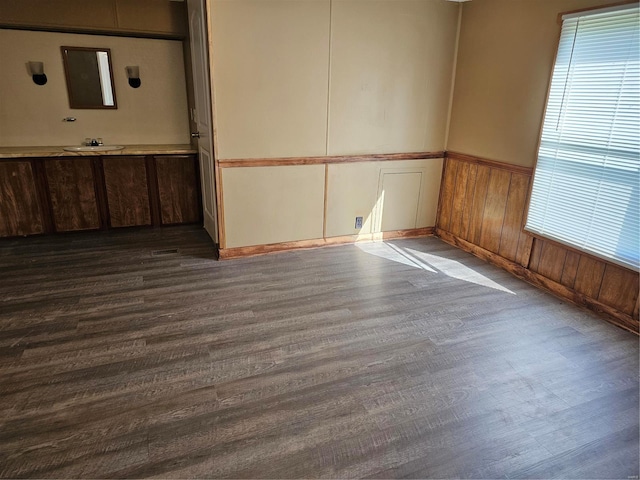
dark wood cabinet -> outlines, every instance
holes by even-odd
[[[55,230],[59,232],[80,230],[99,229],[101,224],[95,187],[95,178],[91,158],[61,159],[48,159],[44,160],[45,169]]]
[[[200,218],[199,192],[198,185],[199,181],[197,167],[194,156],[155,156],[155,162],[161,221],[163,225],[197,222]]]
[[[151,213],[146,162],[144,157],[117,157],[103,157],[103,168],[109,215],[109,226],[116,227],[151,225]]]
[[[0,163],[0,236],[16,236],[37,234],[44,232],[43,212],[40,203],[34,171],[30,160],[14,161]]]
[[[202,222],[198,164],[196,155],[190,154],[123,156],[119,155],[46,157],[17,159],[0,159],[0,237],[9,237],[48,233],[140,226],[157,226]]]

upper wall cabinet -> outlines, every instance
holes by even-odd
[[[81,32],[105,32],[126,35],[147,36],[165,38],[183,38],[187,35],[186,3],[166,0],[93,0],[89,2],[85,0],[17,0],[12,1],[0,1],[0,27],[6,27]]]
[[[118,28],[133,32],[140,31],[147,32],[168,33],[181,37],[186,37],[188,34],[186,8],[186,1],[180,2],[165,0],[116,0],[117,10],[117,18]]]

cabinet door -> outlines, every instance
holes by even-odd
[[[53,215],[55,228],[57,232],[94,229],[100,228],[100,221],[96,197],[95,184],[91,158],[64,158],[66,159],[45,160],[45,168]]]
[[[110,224],[111,227],[118,227],[144,225],[150,225],[151,221],[145,157],[120,157],[102,157]]]
[[[194,223],[199,221],[201,217],[199,201],[198,178],[195,156],[155,156],[156,164],[157,180],[162,224]]]
[[[36,234],[44,232],[43,219],[34,176],[30,161],[10,161],[8,162],[0,162],[0,236],[12,236]]]

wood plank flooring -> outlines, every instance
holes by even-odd
[[[157,230],[129,230],[0,241],[0,476],[4,478],[397,478],[637,478],[639,430],[638,337],[557,299],[433,237],[292,252],[221,262],[215,262],[206,233],[191,226]]]

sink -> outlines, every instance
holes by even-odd
[[[63,150],[73,152],[98,152],[119,150],[124,149],[124,146],[116,145],[101,145],[97,146],[71,146],[63,147]]]

